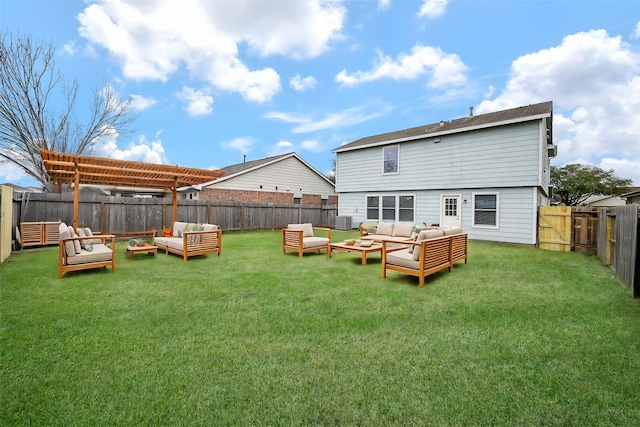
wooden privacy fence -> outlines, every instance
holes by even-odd
[[[311,223],[315,225],[334,227],[337,214],[337,206],[333,205],[324,206],[312,205],[270,204],[192,200],[180,200],[178,204],[178,220],[187,222],[216,224],[226,231],[238,231],[285,228],[289,223]],[[160,230],[173,224],[172,211],[172,198],[141,198],[106,196],[88,194],[80,197],[78,208],[79,226],[86,227],[106,233],[127,234],[155,229]],[[13,200],[13,229],[19,226],[19,222],[52,221],[61,221],[71,224],[73,216],[73,193],[15,193]]]
[[[596,253],[603,263],[611,267],[620,282],[627,287],[635,298],[640,297],[640,212],[638,203],[612,208],[601,208],[597,210],[587,207],[542,206],[539,212],[539,233],[538,244],[541,249],[560,251],[574,251],[590,253]]]
[[[640,297],[640,205],[635,204],[610,208],[600,208],[598,212],[598,238],[597,255],[605,265],[609,265],[620,282],[628,288],[634,298]]]
[[[597,239],[598,212],[589,207],[543,206],[539,208],[538,229],[538,244],[541,249],[556,251],[573,251],[589,253],[596,253]]]

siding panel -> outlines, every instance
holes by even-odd
[[[211,184],[210,188],[263,191],[289,191],[295,194],[318,194],[326,196],[335,194],[333,186],[297,159],[292,157],[257,169],[230,179]]]

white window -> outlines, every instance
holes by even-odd
[[[414,206],[415,197],[412,195],[384,195],[380,196],[367,196],[366,217],[367,220],[402,221],[409,222],[413,222],[414,218],[415,204]]]
[[[473,193],[473,226],[480,227],[497,228],[499,215],[498,209],[499,205],[499,195],[496,193]]]
[[[399,172],[399,146],[397,145],[395,146],[383,147],[383,174],[393,174]]]

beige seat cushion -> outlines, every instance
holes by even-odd
[[[318,237],[303,237],[303,247],[304,249],[316,247],[325,247],[329,244],[329,240],[328,238]]]
[[[302,224],[288,224],[288,229],[297,230],[302,230],[303,232],[303,238],[310,237],[314,237],[313,228],[312,224],[310,223],[306,223]]]
[[[93,251],[89,252],[83,250],[75,256],[67,258],[67,264],[72,265],[84,264],[93,262],[110,261],[112,260],[112,250],[104,244],[93,244]]]
[[[71,232],[70,234],[69,227],[64,223],[59,224],[59,234],[61,240],[67,239],[71,237]],[[75,248],[73,241],[66,241],[65,244],[65,251],[67,256],[75,256],[76,253]]]
[[[404,249],[388,253],[387,252],[386,258],[387,264],[389,264],[408,268],[416,270],[419,270],[420,266],[418,261],[413,259],[413,255],[409,251],[408,249]],[[414,251],[419,253],[419,250]]]

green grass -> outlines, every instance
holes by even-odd
[[[57,247],[29,249],[11,257],[0,266],[1,364],[0,425],[599,425],[640,425],[640,310],[637,303],[596,257],[573,253],[546,252],[534,248],[486,242],[470,242],[469,263],[428,277],[422,290],[415,278],[392,271],[382,280],[379,255],[370,255],[368,265],[362,266],[358,255],[336,251],[331,259],[322,254],[282,254],[280,232],[224,233],[222,256],[197,257],[185,262],[177,256],[136,254],[132,260],[125,257],[126,242],[118,242],[116,274],[107,269],[68,273],[62,281],[57,278]],[[355,233],[332,231],[332,240],[339,241]]]

